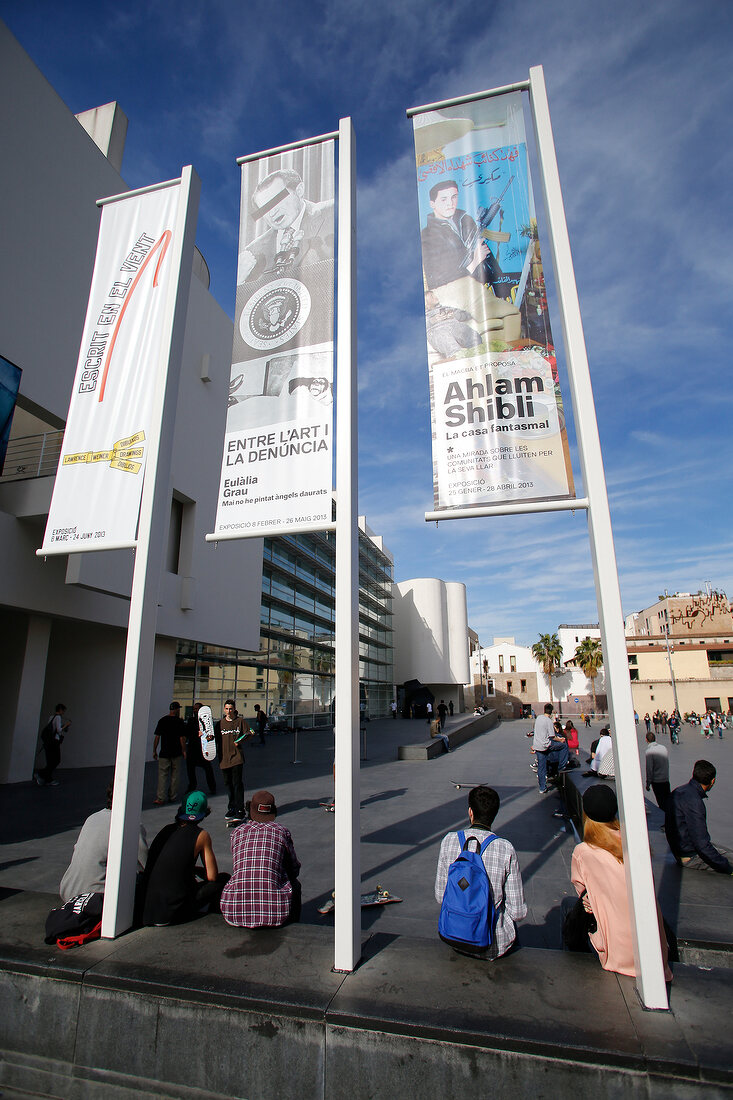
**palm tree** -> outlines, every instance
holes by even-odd
[[[550,702],[553,703],[552,677],[560,668],[562,657],[562,647],[557,633],[551,634],[540,634],[538,642],[534,643],[531,648],[533,656],[542,667],[544,673],[548,678],[550,693]]]
[[[577,645],[575,653],[575,659],[585,675],[591,680],[594,714],[597,710],[595,687],[595,678],[603,663],[603,657],[601,643],[598,639],[585,638]]]

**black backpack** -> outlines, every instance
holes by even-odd
[[[51,910],[46,920],[45,933],[45,943],[58,946],[62,949],[80,945],[101,935],[101,925],[104,895],[98,891],[75,896],[63,905]]]

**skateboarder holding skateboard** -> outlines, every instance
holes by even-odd
[[[209,795],[214,795],[216,791],[216,784],[212,764],[203,757],[201,743],[198,716],[202,706],[201,702],[195,702],[193,708],[193,713],[186,722],[186,764],[188,780],[188,793],[198,788],[196,772],[196,768],[203,768],[208,788]]]
[[[241,746],[245,740],[254,736],[249,726],[241,716],[237,715],[234,699],[227,699],[224,705],[224,715],[216,725],[215,729],[217,740],[217,755],[228,793],[228,805],[225,818],[232,826],[245,820],[243,777],[243,768],[245,761]]]

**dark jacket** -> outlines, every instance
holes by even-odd
[[[672,793],[667,806],[665,828],[667,839],[673,853],[677,859],[697,855],[715,870],[721,873],[732,874],[733,870],[728,860],[718,852],[712,843],[707,828],[705,803],[706,793],[700,783],[692,778],[688,783],[675,789]]]

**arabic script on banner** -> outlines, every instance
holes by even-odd
[[[416,115],[414,120],[431,402],[435,509],[439,510],[509,502],[573,497],[574,493],[561,392],[549,316],[528,161],[520,92]]]

